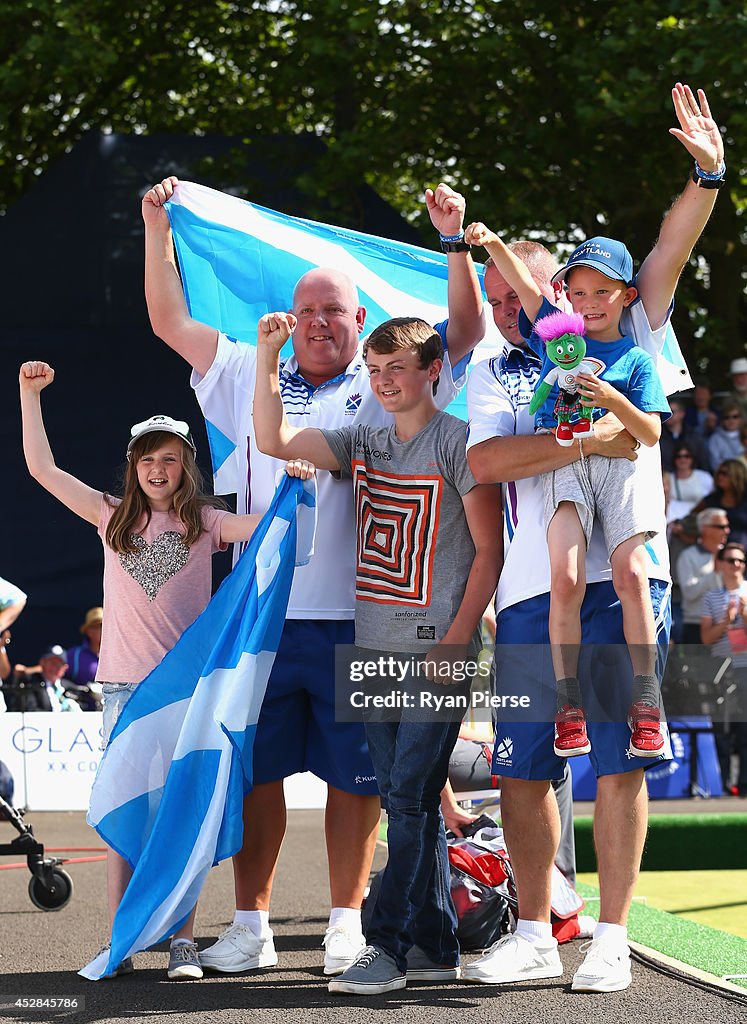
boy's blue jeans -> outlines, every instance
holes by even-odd
[[[379,947],[392,956],[401,971],[406,971],[406,954],[413,945],[418,945],[435,964],[455,967],[459,962],[459,947],[456,935],[457,919],[450,893],[450,875],[444,826],[440,811],[440,793],[448,778],[448,763],[459,732],[461,716],[454,721],[414,721],[404,709],[400,721],[366,721],[367,740],[383,803],[388,815],[388,861],[366,936],[367,943]]]

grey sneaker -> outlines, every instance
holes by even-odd
[[[118,977],[128,975],[134,972],[134,965],[132,957],[128,957],[120,963],[113,974],[101,979],[102,980],[108,980],[114,977]],[[93,960],[110,950],[111,943],[107,942],[98,950],[92,959]]]
[[[419,946],[413,946],[407,954],[407,970],[406,977],[408,982],[415,981],[431,981],[435,982],[457,980],[460,976],[460,966],[449,966],[441,965],[431,960]]]
[[[352,965],[339,976],[330,981],[328,987],[329,992],[335,994],[347,994],[374,995],[405,988],[406,984],[406,975],[398,969],[394,959],[376,946],[367,945],[358,955]]]
[[[171,945],[168,969],[168,977],[172,980],[197,980],[203,978],[203,973],[198,954],[196,942],[178,942]]]

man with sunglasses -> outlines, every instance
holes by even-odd
[[[703,602],[703,614],[700,625],[702,642],[711,646],[711,655],[721,662],[727,658],[731,659],[729,684],[724,702],[718,706],[719,714],[713,725],[724,791],[747,797],[747,584],[745,578],[745,546],[734,542],[724,544],[716,553],[716,567],[722,584],[708,591]],[[732,751],[737,753],[739,765],[736,786],[730,787]]]
[[[737,402],[729,401],[722,407],[719,425],[708,440],[708,448],[712,467],[714,471],[726,460],[742,457],[743,447],[741,439],[741,429],[745,423],[742,408]]]
[[[726,511],[718,508],[706,508],[696,515],[698,535],[696,543],[682,552],[677,560],[676,575],[681,589],[683,627],[682,642],[687,645],[701,644],[700,629],[704,597],[709,590],[720,585],[721,581],[715,562],[715,555],[728,538],[730,529]]]

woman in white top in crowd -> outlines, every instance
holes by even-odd
[[[695,505],[713,490],[714,486],[713,476],[704,470],[696,469],[693,449],[684,442],[677,446],[673,456],[674,471],[664,473],[664,484],[667,497],[667,521],[671,523],[685,517]]]

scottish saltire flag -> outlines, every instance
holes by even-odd
[[[419,316],[433,325],[447,318],[447,257],[441,253],[330,225],[285,215],[193,183],[181,181],[167,207],[190,315],[240,341],[255,344],[258,320],[267,312],[289,309],[294,285],[303,273],[320,265],[346,272],[356,283],[367,311],[366,328],[372,330],[391,316]],[[675,335],[670,324],[661,351],[650,350],[668,394],[693,386]],[[238,489],[232,453],[236,445],[207,421],[217,493],[232,493]],[[475,351],[472,363],[494,355],[504,346],[488,312],[486,337]],[[467,419],[465,390],[449,405],[449,412]],[[478,275],[482,281],[483,267],[477,266]]]
[[[348,274],[358,286],[361,304],[367,309],[367,332],[393,316],[419,316],[433,325],[447,319],[447,257],[441,253],[350,230],[282,214],[193,183],[181,182],[166,207],[172,227],[186,299],[191,316],[242,342],[255,344],[258,321],[267,312],[290,309],[294,285],[305,272],[320,266],[335,268]],[[208,421],[207,426],[215,476],[216,494],[237,491],[231,454],[236,446]],[[464,391],[449,405],[449,412],[466,419],[466,398]],[[481,343],[479,355],[493,355],[498,349]]]
[[[115,726],[93,788],[88,820],[109,846],[125,858],[135,871],[114,920],[111,946],[78,973],[92,981],[111,974],[122,960],[161,941],[179,929],[193,910],[211,866],[235,854],[242,846],[242,802],[252,783],[252,750],[259,712],[284,623],[295,563],[304,564],[310,554],[315,514],[315,483],[284,476],[269,508],[239,561],[204,611],[154,671],[135,690]]]

